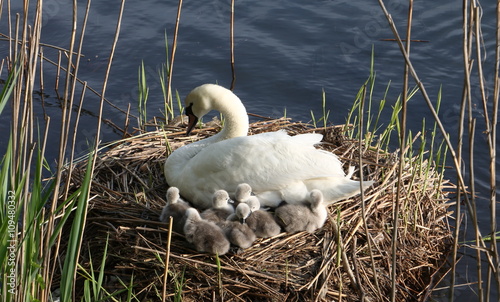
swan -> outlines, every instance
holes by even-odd
[[[201,215],[202,218],[217,223],[226,220],[228,216],[234,213],[234,208],[228,203],[230,200],[227,191],[223,190],[218,190],[213,194],[212,203],[212,207],[202,212]]]
[[[230,243],[224,234],[221,228],[218,227],[215,223],[202,219],[198,211],[194,208],[189,208],[186,212],[186,222],[184,227],[184,231],[187,241],[193,244],[198,252],[205,252],[213,254],[223,255],[229,251]]]
[[[306,231],[312,233],[323,226],[327,218],[327,211],[321,191],[315,189],[310,192],[309,204],[307,205],[288,204],[278,207],[275,212],[276,221],[284,228],[286,232],[293,233],[302,231]]]
[[[217,190],[223,189],[234,193],[239,183],[248,183],[263,207],[276,207],[283,201],[293,204],[301,203],[307,198],[309,190],[318,189],[323,193],[326,202],[331,203],[353,196],[360,193],[360,183],[349,178],[343,170],[341,162],[333,153],[317,149],[313,146],[321,143],[322,134],[311,133],[289,136],[284,130],[247,136],[249,125],[248,115],[240,99],[228,89],[214,84],[204,84],[192,90],[185,99],[186,113],[189,118],[187,133],[189,134],[200,118],[212,110],[221,112],[225,119],[225,126],[218,134],[202,140],[185,145],[172,152],[165,161],[164,172],[168,184],[179,188],[183,196],[197,208],[209,208],[211,204],[210,196]],[[363,181],[363,190],[372,185],[372,181]]]
[[[179,234],[183,234],[183,228],[186,220],[185,215],[186,210],[191,207],[187,203],[180,198],[179,189],[175,187],[170,187],[167,191],[166,196],[167,200],[167,204],[165,205],[159,218],[160,221],[164,222],[168,222],[171,215],[173,222],[172,229]]]

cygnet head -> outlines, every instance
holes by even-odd
[[[236,201],[240,202],[244,202],[246,200],[251,196],[252,189],[250,185],[246,183],[242,183],[238,185],[235,192],[235,197]]]
[[[236,208],[235,213],[238,218],[239,218],[241,223],[245,223],[245,220],[250,216],[251,212],[251,210],[247,203],[240,203]]]
[[[311,208],[317,208],[322,205],[324,200],[323,195],[321,191],[317,189],[315,189],[310,192],[310,198]]]
[[[243,203],[246,203],[249,207],[252,213],[260,209],[260,203],[259,199],[255,196],[251,196]]]
[[[228,202],[232,203],[226,190],[218,190],[213,194],[212,203],[212,207],[215,209],[221,209],[229,207],[231,207],[232,206],[228,205]]]
[[[168,204],[173,204],[177,202],[179,200],[180,196],[179,189],[176,187],[170,187],[167,191],[166,195],[167,203]]]
[[[202,220],[202,219],[198,211],[194,208],[188,208],[185,213],[186,221],[197,221]]]

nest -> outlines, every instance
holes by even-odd
[[[170,151],[188,143],[210,136],[220,130],[217,125],[199,130],[195,136],[186,137],[182,127],[167,127],[165,131],[154,131],[132,137],[100,154],[96,163],[80,259],[81,269],[88,272],[93,268],[97,275],[106,248],[104,288],[109,292],[116,292],[131,284],[135,295],[139,301],[159,301],[165,295],[167,301],[211,301],[388,301],[391,294],[393,214],[397,188],[399,159],[396,153],[387,153],[368,146],[359,147],[358,142],[346,138],[341,127],[315,128],[311,125],[279,119],[251,123],[251,134],[285,129],[292,135],[308,132],[318,132],[324,134],[324,143],[317,147],[336,153],[345,165],[345,171],[350,164],[359,170],[358,157],[362,152],[364,179],[375,180],[375,185],[364,193],[365,220],[360,196],[336,203],[329,207],[329,216],[325,225],[314,233],[281,234],[271,238],[257,240],[252,247],[244,250],[232,248],[228,254],[219,257],[199,253],[178,234],[169,232],[169,224],[157,221],[165,202],[167,186],[163,174],[163,163]],[[404,160],[400,197],[399,232],[397,239],[396,301],[425,300],[439,275],[440,267],[445,261],[451,237],[445,191],[452,185],[443,180],[435,170],[421,171],[409,158]],[[78,188],[85,172],[85,162],[74,167],[71,187]],[[78,276],[77,285],[84,280],[83,273]]]

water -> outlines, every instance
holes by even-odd
[[[394,38],[376,1],[273,1],[253,1],[243,0],[236,3],[235,41],[236,79],[235,92],[244,102],[249,112],[266,116],[280,117],[285,113],[295,120],[310,121],[310,109],[318,116],[322,115],[321,94],[325,90],[331,122],[338,124],[343,123],[358,90],[368,77],[372,47],[375,52],[375,69],[378,79],[373,99],[382,99],[387,84],[392,81],[387,100],[390,105],[396,101],[402,86],[403,59],[395,42],[381,40]],[[148,115],[161,115],[163,99],[157,73],[165,58],[164,32],[172,39],[177,9],[177,1],[128,1],[125,6],[120,36],[105,97],[123,110],[132,103],[133,114],[137,114],[137,70],[143,60],[146,68],[150,93],[148,104]],[[452,135],[456,133],[463,78],[462,56],[461,1],[455,0],[438,3],[415,1],[412,38],[429,42],[413,43],[411,51],[412,61],[430,96],[434,100],[442,86],[443,109],[440,113],[446,128]],[[229,58],[229,1],[212,0],[208,1],[185,1],[182,11],[177,52],[174,67],[173,87],[178,90],[182,98],[193,88],[203,83],[214,81],[229,88],[231,81],[231,70]],[[120,1],[93,1],[83,49],[84,57],[78,76],[100,92],[114,33]],[[45,0],[43,42],[67,48],[69,44],[72,6],[63,0]],[[489,210],[485,198],[489,192],[487,156],[483,134],[477,133],[476,168],[480,217],[489,217]],[[87,93],[85,109],[81,122],[89,127],[82,127],[77,148],[82,153],[87,150],[86,139],[94,135],[99,98]],[[423,117],[430,123],[432,116],[418,93],[409,103],[409,126],[414,133],[420,130]],[[495,29],[495,0],[484,1],[483,33],[487,48],[492,53]],[[60,106],[53,88],[53,77],[45,76],[45,111],[53,118],[52,125],[58,125],[56,120],[60,113]],[[395,0],[385,2],[403,36],[407,13],[406,1]],[[475,260],[467,256],[460,263],[458,283],[474,282]],[[106,104],[103,116],[122,127],[124,116],[119,110]],[[462,287],[457,292],[457,301],[469,301],[477,298],[469,287]],[[481,114],[478,91],[473,91],[477,106],[474,110],[478,129],[484,129],[484,119]],[[487,85],[492,88],[493,54],[489,52],[485,66]],[[105,126],[101,138],[107,142],[120,137],[112,128]],[[45,46],[45,55],[55,61],[58,52]],[[5,133],[9,126],[5,118],[0,123],[0,132]],[[47,154],[56,154],[57,144],[51,144]],[[45,63],[46,72],[53,75],[56,69]],[[85,3],[79,3],[79,14],[81,23]],[[485,234],[489,224],[486,219],[480,222]],[[12,3],[13,11],[21,11],[21,3]],[[6,55],[6,42],[0,45],[0,54]],[[41,99],[34,110],[42,112]],[[2,136],[0,143],[5,144],[7,138]],[[58,130],[52,126],[55,139]],[[6,20],[0,20],[3,30]]]

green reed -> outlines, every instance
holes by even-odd
[[[147,84],[146,74],[145,70],[144,61],[142,61],[138,71],[138,99],[139,121],[139,127],[144,131],[146,131],[146,126],[144,125],[148,122],[147,115],[147,104],[149,92],[149,88]]]
[[[95,143],[87,156],[89,158],[81,187],[71,192],[66,189],[71,180],[73,167],[76,163],[74,153],[80,112],[86,89],[96,92],[77,77],[87,19],[90,8],[89,2],[80,17],[84,20],[77,26],[76,2],[72,21],[77,30],[71,32],[69,49],[60,51],[59,58],[67,57],[67,67],[63,67],[63,59],[56,63],[44,56],[40,46],[42,15],[42,6],[38,5],[24,11],[15,24],[9,21],[9,27],[16,36],[12,38],[10,57],[3,60],[8,69],[7,79],[0,94],[0,115],[4,113],[4,108],[9,105],[12,113],[10,120],[9,143],[1,148],[3,154],[0,164],[0,197],[10,202],[0,204],[0,301],[44,301],[59,299],[63,301],[75,300],[75,278],[77,274],[81,243],[86,220],[87,205],[90,199],[89,193],[94,167],[94,157],[99,146]],[[51,116],[39,116],[33,110],[38,80],[43,87],[44,61],[51,63],[57,68],[61,92],[61,113],[59,129],[59,138],[49,131]],[[49,166],[46,159],[46,147],[49,143],[59,147],[55,165]],[[76,114],[71,109],[78,94],[81,100]],[[11,16],[10,7],[1,2],[3,12]],[[107,75],[100,96],[103,105]],[[102,274],[90,283],[102,284]],[[53,277],[56,270],[61,277],[56,283]],[[123,1],[117,28],[118,33],[123,7]],[[102,109],[96,119],[102,120]],[[107,76],[112,58],[112,51],[108,65]],[[69,238],[63,240],[63,233]],[[66,151],[72,152],[68,157]],[[82,87],[75,84],[82,83]],[[113,48],[116,44],[116,35]]]

